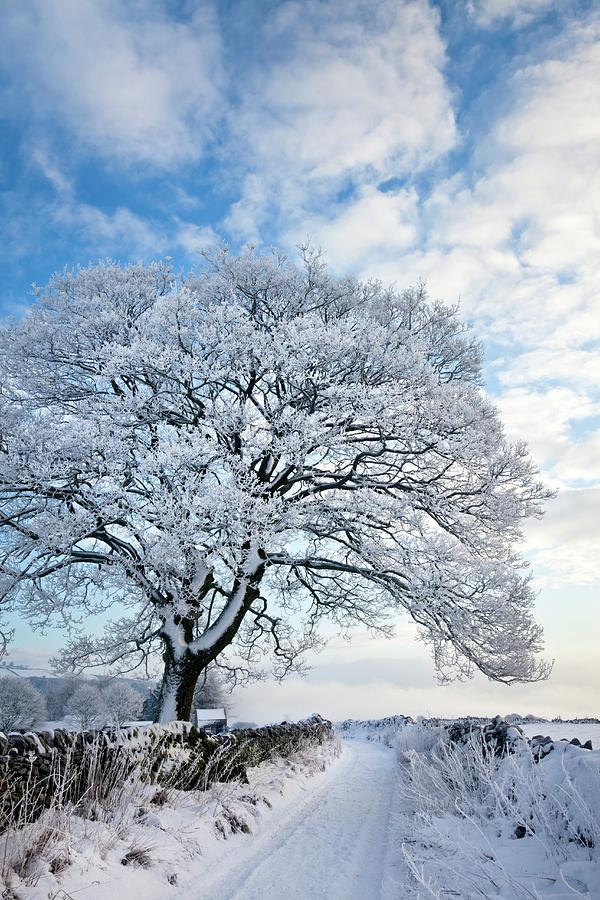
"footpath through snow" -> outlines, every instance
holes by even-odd
[[[319,781],[303,803],[298,804],[283,817],[274,816],[270,826],[238,848],[234,858],[224,858],[213,878],[204,874],[196,889],[189,880],[175,896],[180,900],[325,900],[390,900],[398,897],[397,850],[389,843],[394,831],[390,826],[396,771],[395,753],[380,744],[356,741],[344,742],[342,755]]]

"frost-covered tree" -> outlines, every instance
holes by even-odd
[[[126,721],[136,719],[141,713],[143,699],[139,692],[125,682],[114,681],[101,691],[101,698],[105,708],[107,720],[114,726],[121,727]]]
[[[161,691],[160,686],[154,686],[144,698],[141,713],[141,718],[144,722],[149,720],[156,721],[158,718],[160,713],[161,699]]]
[[[79,679],[73,675],[49,679],[46,685],[45,696],[49,719],[54,721],[62,719],[64,715],[66,703],[79,684]]]
[[[188,718],[198,676],[216,660],[236,676],[259,670],[270,646],[277,676],[298,665],[303,651],[319,643],[319,624],[327,618],[342,632],[357,624],[387,634],[401,611],[418,623],[443,678],[477,668],[496,681],[539,680],[548,670],[536,660],[542,636],[532,617],[532,589],[514,548],[523,518],[538,515],[545,495],[524,446],[507,442],[496,411],[481,389],[481,350],[453,309],[429,299],[421,288],[404,291],[329,275],[319,255],[305,250],[299,267],[280,256],[232,255],[224,250],[214,254],[200,274],[178,279],[167,265],[97,265],[55,277],[24,319],[0,330],[0,596],[7,608],[17,608],[37,627],[56,620],[75,631],[59,660],[64,669],[106,664],[123,673],[160,646],[164,660],[160,719]],[[103,637],[76,633],[83,614],[114,612]]]
[[[231,696],[227,691],[215,668],[211,667],[206,669],[198,680],[194,693],[193,700],[193,708],[198,709],[208,709],[223,708],[230,712],[231,704]]]
[[[0,677],[0,731],[6,733],[16,729],[23,729],[30,728],[41,723],[46,718],[46,709],[43,696],[37,689],[24,678],[9,675]]]
[[[75,690],[66,703],[65,710],[66,714],[80,730],[84,731],[103,724],[109,716],[100,690],[95,685],[83,683]]]

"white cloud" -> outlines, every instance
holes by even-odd
[[[151,258],[159,256],[167,251],[169,244],[178,242],[169,231],[169,227],[144,218],[123,205],[110,209],[103,209],[78,199],[75,183],[65,172],[56,155],[43,144],[32,144],[28,153],[28,162],[40,171],[55,191],[49,199],[45,194],[36,202],[35,207],[13,218],[11,239],[7,249],[12,252],[22,246],[23,252],[32,253],[34,247],[46,240],[46,229],[50,229],[59,248],[69,247],[68,258],[73,259],[73,251],[94,257],[109,255],[119,259],[135,257]],[[178,227],[189,239],[190,235],[179,223]]]
[[[76,233],[78,243],[88,247],[95,255],[110,254],[119,257],[125,256],[157,257],[173,247],[181,248],[188,257],[195,257],[206,248],[218,242],[219,238],[213,228],[174,218],[172,224],[163,223],[161,228],[123,206],[110,211],[106,211],[77,199],[74,182],[67,177],[53,154],[44,145],[34,145],[29,154],[30,160],[43,174],[55,190],[57,197],[44,206],[44,215],[66,234]],[[192,206],[191,198],[184,196],[183,206]]]
[[[546,466],[546,476],[555,484],[598,477],[598,465],[591,465],[598,438],[581,438],[581,424],[594,428],[591,418],[600,412],[600,353],[595,345],[600,335],[596,261],[600,256],[600,20],[592,14],[586,23],[576,23],[559,37],[536,46],[506,85],[502,112],[476,146],[472,162],[457,175],[437,183],[428,198],[421,200],[409,186],[384,195],[366,182],[348,198],[330,204],[326,211],[292,219],[287,238],[311,234],[326,250],[335,268],[406,285],[425,277],[431,294],[461,303],[463,314],[474,322],[477,332],[505,352],[492,369],[502,387],[498,399],[511,436],[528,439],[537,462]],[[565,518],[585,519],[585,529],[563,530],[553,512],[530,547],[537,563],[558,580],[586,583],[600,574],[592,528],[591,495],[568,492],[559,504]],[[505,4],[506,15],[517,12]]]
[[[486,28],[507,20],[511,21],[514,26],[521,27],[528,24],[539,15],[551,9],[555,4],[555,0],[472,0],[468,5],[470,13],[479,25]]]
[[[562,490],[550,504],[544,518],[530,523],[526,528],[527,551],[532,561],[538,584],[554,586],[558,583],[583,585],[598,582],[600,578],[600,559],[598,533],[598,523],[600,519],[600,486],[582,489]]]
[[[476,148],[472,170],[438,183],[423,204],[414,206],[415,226],[423,237],[418,246],[400,253],[397,245],[389,252],[379,253],[363,227],[361,251],[356,258],[359,271],[404,283],[425,276],[431,291],[453,301],[461,297],[464,311],[475,320],[479,331],[535,354],[542,345],[556,355],[567,347],[585,352],[583,345],[600,336],[595,262],[600,255],[600,178],[597,161],[600,148],[600,20],[593,17],[587,25],[574,25],[559,41],[535,48],[538,61],[520,68],[505,88],[511,105]],[[329,211],[327,224],[319,229],[330,237],[333,264],[339,266],[337,231],[348,239],[348,223],[354,223],[358,235],[363,194],[359,194],[340,209],[338,204]]]
[[[214,246],[219,240],[218,236],[212,227],[208,226],[200,226],[193,223],[185,222],[180,222],[177,229],[174,239],[177,244],[191,257],[196,257],[209,247]]]
[[[165,252],[166,246],[165,236],[150,223],[126,208],[120,207],[109,213],[91,205],[72,201],[66,201],[55,206],[49,211],[58,227],[75,231],[78,240],[90,248],[94,255],[114,254],[118,257],[135,255],[155,257]]]
[[[232,227],[245,227],[251,236],[256,227],[252,214],[262,216],[256,195],[275,203],[287,218],[332,202],[336,192],[348,177],[361,183],[418,170],[454,146],[456,137],[451,95],[443,75],[446,54],[438,31],[439,15],[423,0],[412,2],[385,0],[374,4],[359,0],[311,0],[285,3],[275,11],[261,37],[265,59],[245,81],[242,96],[231,123],[236,155],[241,145],[250,171],[241,201],[236,205]]]
[[[127,5],[113,0],[64,0],[59,4],[33,0],[26,4],[4,7],[4,55],[23,81],[34,112],[34,121],[51,118],[66,125],[79,142],[103,155],[127,163],[144,163],[165,167],[198,157],[216,114],[222,80],[219,39],[212,5],[202,2],[184,23],[170,20],[149,0]]]
[[[564,454],[573,450],[572,443],[571,424],[591,417],[600,413],[600,403],[594,403],[586,394],[579,394],[566,387],[557,387],[543,391],[524,388],[513,388],[503,393],[496,401],[509,437],[514,440],[527,440],[535,460],[540,465],[554,463],[562,458]]]
[[[384,193],[371,186],[365,186],[353,202],[344,206],[334,221],[318,215],[311,220],[302,223],[313,244],[322,246],[340,269],[349,270],[361,265],[361,261],[369,260],[373,267],[398,253],[403,253],[417,242],[419,221],[417,208],[418,198],[415,189]],[[303,236],[298,231],[287,236],[288,243]]]
[[[500,374],[501,383],[509,386],[547,381],[551,381],[587,387],[597,387],[600,382],[600,355],[596,349],[578,348],[577,346],[565,347],[552,346],[549,342],[539,348],[516,355]],[[581,336],[581,342],[592,340],[598,337],[597,323]],[[552,335],[553,342],[559,342],[562,336],[566,337],[566,330],[557,325],[557,333]],[[598,315],[593,306],[589,310],[590,319]],[[543,337],[544,321],[539,318],[538,322]]]
[[[375,240],[369,238],[369,219],[361,216],[366,192],[330,209],[325,223],[317,219],[317,233],[326,235],[333,265],[345,268],[353,258],[355,272],[406,283],[424,276],[431,292],[453,302],[460,298],[464,312],[473,319],[479,332],[522,353],[500,377],[510,385],[553,376],[580,384],[598,379],[598,357],[590,349],[589,342],[600,338],[596,261],[600,255],[600,178],[597,161],[600,150],[600,20],[592,16],[588,24],[573,26],[560,40],[535,48],[537,60],[518,70],[506,89],[511,104],[476,149],[472,170],[438,183],[427,200],[404,212],[408,190],[379,201],[378,218],[396,204],[420,239],[412,248],[393,241],[394,228],[387,227],[388,242],[375,227]],[[350,244],[356,245],[352,255],[343,251]],[[306,225],[299,221],[296,234]]]
[[[232,204],[223,222],[223,227],[232,234],[248,242],[256,244],[260,243],[260,230],[267,217],[270,193],[267,177],[261,177],[254,173],[248,173],[243,180],[240,199]]]
[[[262,75],[260,124],[267,124],[266,130],[253,127],[252,139],[261,155],[272,156],[274,146],[281,158],[315,177],[328,177],[369,166],[383,173],[392,162],[404,162],[403,169],[433,158],[453,145],[455,137],[454,123],[449,104],[449,93],[443,77],[444,49],[437,30],[437,17],[425,3],[382,2],[378,4],[328,2],[287,4],[269,27],[274,40],[291,41],[290,53],[285,55],[285,63],[272,65]],[[247,108],[248,124],[254,126],[254,113]]]
[[[73,183],[66,175],[46,147],[42,145],[35,145],[30,148],[30,158],[32,163],[37,166],[48,181],[50,182],[57,193],[68,194],[72,192],[73,188]]]
[[[568,448],[555,467],[556,473],[566,480],[571,480],[600,482],[600,429],[595,431],[576,444]],[[598,510],[598,517],[600,520],[600,504]]]

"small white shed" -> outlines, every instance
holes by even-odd
[[[196,723],[199,728],[210,734],[220,734],[226,731],[228,726],[225,709],[221,708],[213,709],[196,709]]]

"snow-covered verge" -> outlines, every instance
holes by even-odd
[[[600,752],[557,741],[536,746],[509,729],[510,752],[497,753],[499,747],[489,747],[478,732],[457,743],[449,742],[447,729],[432,730],[429,744],[415,728],[408,725],[401,737],[399,752],[397,836],[413,879],[411,893],[418,897],[505,898],[533,898],[600,897]]]
[[[155,784],[129,767],[90,777],[88,794],[76,803],[64,801],[67,791],[57,794],[50,808],[19,828],[8,827],[0,837],[0,896],[5,900],[40,900],[49,897],[68,897],[85,890],[85,897],[101,899],[134,889],[141,898],[163,898],[166,894],[178,895],[176,889],[193,865],[200,881],[230,849],[231,841],[244,840],[261,829],[264,817],[276,815],[309,787],[307,781],[324,777],[327,767],[339,754],[339,742],[331,732],[328,740],[309,740],[285,758],[273,754],[271,758],[245,770],[243,779],[220,781],[210,778],[204,788],[182,790],[168,784]]]

